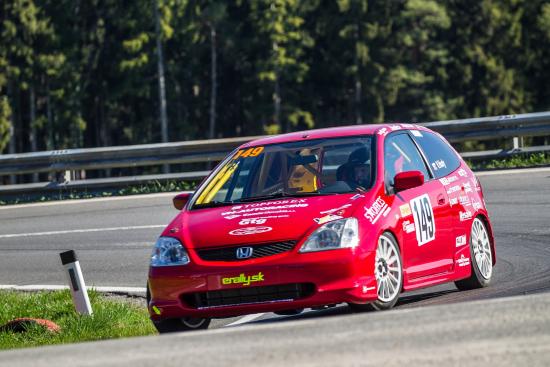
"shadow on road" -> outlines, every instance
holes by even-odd
[[[263,324],[277,322],[284,322],[334,316],[338,316],[356,313],[345,304],[339,304],[337,306],[320,310],[310,310],[297,315],[289,316],[280,316],[272,314],[274,317],[267,318],[254,321],[247,323],[248,325],[253,324]],[[399,308],[403,306],[414,306],[414,304],[422,301],[434,299],[450,294],[458,292],[458,290],[445,290],[436,292],[406,295],[401,296],[395,308]],[[364,311],[368,313],[372,311]]]

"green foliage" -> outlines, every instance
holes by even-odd
[[[474,162],[476,163],[469,162],[470,167],[474,169],[498,169],[521,168],[530,167],[545,166],[550,165],[550,153],[537,153],[535,154],[520,154],[513,156],[509,158],[501,159],[493,159],[488,161]]]
[[[6,147],[9,141],[10,137],[9,133],[11,124],[10,120],[11,114],[11,109],[6,96],[0,96],[0,152]]]
[[[154,6],[158,6],[165,63],[167,107],[170,141],[207,138],[213,83],[216,91],[216,132],[221,137],[281,132],[340,124],[381,122],[386,120],[427,121],[548,110],[550,106],[550,6],[546,0],[394,0],[234,0],[138,0],[127,2],[112,0],[9,0],[0,5],[0,152],[5,152],[12,116],[15,126],[13,143],[17,152],[32,150],[30,138],[34,133],[38,150],[160,142]],[[213,53],[217,55],[215,84],[210,78]],[[31,91],[35,94],[34,118],[31,122]],[[212,43],[213,30],[217,41]]]
[[[120,302],[108,299],[94,291],[89,292],[90,299],[94,313],[92,316],[80,316],[75,311],[69,291],[30,293],[24,293],[0,290],[0,326],[16,318],[27,317],[48,319],[58,324],[62,328],[59,333],[52,334],[37,326],[32,327],[23,333],[0,332],[0,349],[7,349],[108,339],[155,334],[155,330],[149,319],[147,310],[133,304]]]

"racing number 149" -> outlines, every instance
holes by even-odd
[[[410,205],[412,209],[414,217],[417,241],[419,246],[431,241],[435,238],[435,225],[433,211],[430,201],[429,196],[426,194],[411,200]]]

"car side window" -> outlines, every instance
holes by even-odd
[[[415,131],[413,133],[415,141],[416,141],[426,156],[429,163],[436,178],[440,178],[446,176],[455,170],[461,165],[457,154],[448,143],[435,134],[425,131]]]
[[[430,174],[422,157],[416,146],[408,134],[404,133],[397,134],[388,136],[385,141],[384,154],[385,180],[387,187],[393,186],[393,180],[396,174],[407,171],[419,171],[423,173],[426,181],[430,178]]]

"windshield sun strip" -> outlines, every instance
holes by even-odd
[[[320,148],[323,149],[325,145],[317,145],[320,142],[325,142],[349,139],[350,140],[357,140],[370,139],[370,151],[371,157],[375,157],[375,152],[376,140],[371,133],[356,136],[313,139],[306,142],[297,141],[293,142],[279,143],[237,149],[225,159],[217,173],[215,173],[213,178],[205,183],[197,199],[191,203],[190,208],[197,207],[221,206],[241,202],[239,199],[233,200],[211,202],[218,192],[231,177],[242,161],[248,157],[255,158],[263,155],[265,148],[269,148],[273,146],[282,146],[287,149],[313,149],[316,145]],[[326,193],[320,192],[316,186],[314,191],[290,193],[284,191],[284,196],[293,197],[291,196],[327,195],[353,192],[353,190],[341,192],[333,192],[327,191]],[[308,163],[308,167],[303,166],[306,171],[320,178],[323,172],[312,167]],[[254,201],[269,200],[271,196],[262,195],[257,198],[249,197],[244,198],[243,202],[248,201]],[[371,159],[372,164],[371,169],[374,174],[371,177],[371,187],[376,173],[375,164]],[[289,147],[284,147],[284,145],[289,145]],[[247,157],[240,157],[244,155]],[[331,142],[333,147],[334,143]]]

